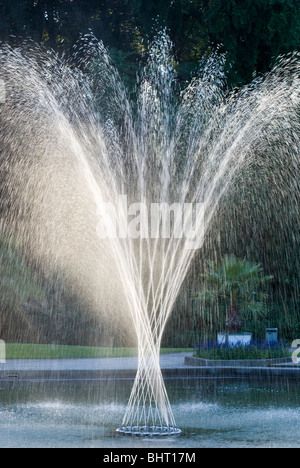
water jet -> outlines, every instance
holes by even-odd
[[[134,427],[128,426],[126,427],[121,427],[117,429],[117,433],[124,436],[128,436],[149,437],[162,437],[177,436],[181,434],[181,430],[180,429],[168,426],[169,427],[147,426],[136,426]]]
[[[118,432],[123,435],[152,436],[179,435],[160,367],[159,356],[164,331],[185,278],[214,219],[220,203],[243,173],[244,178],[255,161],[262,165],[262,173],[268,174],[268,154],[279,168],[277,185],[283,187],[291,167],[299,165],[299,58],[297,54],[284,58],[272,72],[238,92],[230,93],[226,86],[223,58],[213,54],[183,92],[177,82],[171,43],[165,34],[161,34],[150,49],[148,63],[141,76],[137,101],[134,106],[129,99],[118,73],[111,64],[103,44],[88,36],[82,41],[83,59],[77,67],[51,53],[46,54],[37,48],[13,49],[6,47],[0,48],[1,74],[6,86],[6,101],[0,107],[2,169],[9,173],[6,181],[8,204],[13,207],[6,214],[7,231],[16,233],[25,251],[44,269],[58,269],[99,307],[102,290],[116,284],[121,292],[120,308],[133,325],[137,336],[139,365],[126,412]],[[159,210],[156,222],[157,236],[147,237],[142,225],[149,220],[137,213],[137,204],[149,207],[152,203],[169,207],[171,215],[167,225]],[[195,209],[187,210],[183,225],[193,227],[192,247],[189,236],[178,236],[178,224],[171,206],[202,206],[195,221]],[[131,236],[110,235],[116,222],[118,232],[124,232],[128,212],[134,204],[136,216]],[[120,196],[127,196],[128,206],[119,206]],[[286,139],[278,147],[278,137],[284,130]],[[99,225],[105,234],[99,236]]]

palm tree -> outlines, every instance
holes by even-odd
[[[208,262],[209,269],[207,273],[203,275],[204,281],[200,290],[195,295],[195,297],[206,303],[213,304],[222,301],[226,304],[226,331],[229,333],[237,333],[241,331],[242,327],[242,318],[250,315],[256,320],[267,315],[268,310],[267,301],[268,296],[265,292],[259,291],[261,287],[274,278],[271,276],[264,276],[262,266],[259,264],[252,263],[246,260],[240,260],[233,256],[226,256],[218,266],[212,262]]]

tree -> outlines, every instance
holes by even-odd
[[[273,64],[278,55],[291,52],[300,48],[300,5],[299,0],[88,0],[0,0],[0,40],[14,43],[28,37],[45,46],[70,52],[82,33],[86,34],[90,30],[109,47],[126,54],[130,66],[143,49],[147,41],[151,41],[160,29],[165,28],[174,43],[179,65],[179,74],[183,80],[189,80],[191,72],[196,70],[200,58],[221,43],[228,56],[228,73],[231,84],[240,86],[253,80],[253,75],[266,72]]]
[[[227,307],[226,318],[226,328],[228,333],[236,333],[241,331],[243,317],[249,314],[255,319],[265,316],[268,312],[267,301],[267,293],[259,291],[260,287],[272,280],[273,276],[264,276],[261,265],[238,259],[233,256],[226,256],[220,264],[216,266],[213,262],[208,262],[209,268],[209,272],[203,275],[204,281],[200,290],[196,293],[195,297],[204,302],[212,304],[223,301]]]
[[[254,74],[265,73],[274,64],[274,60],[281,54],[285,54],[299,49],[300,43],[300,4],[298,0],[209,0],[205,20],[208,28],[210,41],[216,44],[222,44],[228,55],[228,60],[231,65],[230,78],[234,85],[238,85],[251,82]]]
[[[19,253],[14,243],[5,236],[1,236],[0,239],[0,338],[6,339],[17,335],[17,329],[31,329],[31,322],[26,310],[27,304],[31,301],[43,301],[45,298],[45,293],[36,276]]]

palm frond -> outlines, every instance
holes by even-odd
[[[267,306],[268,295],[260,288],[274,278],[271,276],[264,276],[261,264],[252,263],[244,259],[238,259],[233,256],[226,256],[220,264],[215,264],[207,261],[208,269],[206,273],[202,275],[203,283],[196,296],[200,301],[212,304],[216,303],[220,300],[229,306],[233,301],[245,316],[252,315],[253,318],[265,317],[269,310]]]

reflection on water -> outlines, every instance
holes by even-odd
[[[179,427],[183,430],[183,436],[161,440],[153,439],[124,438],[116,435],[115,430],[120,423],[131,389],[131,381],[56,382],[40,383],[0,383],[0,447],[96,447],[113,448],[120,447],[175,448],[222,447],[300,447],[300,398],[298,382],[249,382],[242,380],[204,380],[167,380],[167,387]]]

